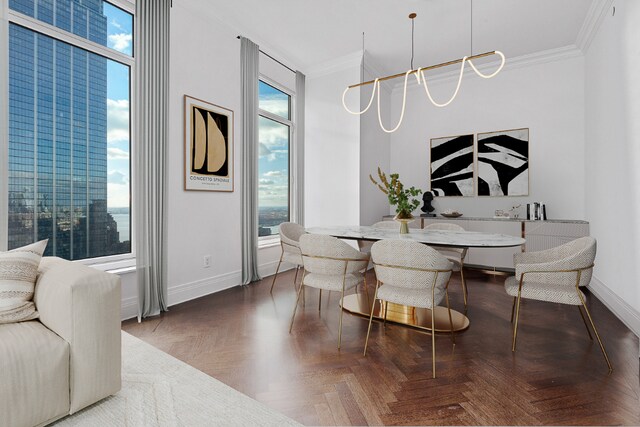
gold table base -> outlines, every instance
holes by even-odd
[[[431,310],[427,309],[401,305],[392,303],[388,303],[386,320],[392,322],[430,331],[432,330],[431,321]],[[368,318],[370,314],[373,297],[362,293],[344,296],[344,302],[343,309],[352,314],[364,316]],[[436,306],[434,315],[436,333],[451,333],[448,311],[446,307]],[[468,328],[470,323],[468,318],[463,314],[452,309],[451,315],[454,331],[462,331]],[[375,304],[374,313],[374,319],[383,320],[384,316],[384,312],[379,301]]]

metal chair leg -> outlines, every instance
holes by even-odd
[[[582,319],[589,336],[590,340],[593,341],[593,338],[588,326],[588,325],[581,308],[579,307],[581,306],[575,306],[577,307]]]
[[[431,323],[432,331],[431,329],[432,351],[432,378],[436,378],[436,364],[435,357],[436,359],[435,342],[435,306],[432,302],[431,313]]]
[[[289,333],[291,333],[294,320],[297,309],[302,291],[304,285],[301,283],[300,287],[298,290],[297,294],[296,303],[294,307],[294,309],[291,320],[290,325]]]
[[[516,348],[517,331],[519,315],[520,305],[521,300],[521,296],[522,278],[521,281],[518,293],[516,308],[516,313],[514,327],[513,337],[512,348],[512,352],[515,352]]]
[[[386,326],[386,321],[388,309],[388,301],[384,301],[384,309],[383,326],[387,327]]]
[[[319,289],[319,295],[318,308],[318,312],[322,311],[321,310],[321,303],[322,293],[322,289]]]
[[[379,282],[377,282],[376,285],[376,289],[375,289],[373,302],[370,313],[370,316],[368,328],[365,342],[364,351],[363,355],[366,356],[367,347],[369,338],[373,315],[376,301]],[[382,309],[382,302],[380,302],[381,306]]]
[[[464,271],[464,263],[461,263],[460,269],[461,281],[463,293],[464,308],[467,309],[468,293],[465,279],[463,269]]]
[[[517,297],[514,297],[513,300],[511,314],[511,318],[510,323],[513,323],[515,309],[516,301]]]
[[[343,282],[340,311],[339,330],[338,344],[338,348],[339,350],[341,345],[342,325],[343,314],[344,296],[344,282]]]
[[[449,318],[451,331],[451,337],[453,345],[455,345],[455,337],[453,324],[449,301],[448,290],[447,288],[445,291],[445,299]],[[432,323],[432,331],[434,327]]]
[[[296,268],[294,279],[294,289],[297,289],[297,277],[300,267],[301,266],[297,265]]]
[[[271,293],[272,293],[277,276],[279,269],[280,266],[282,261],[283,253],[281,253],[281,254],[278,265],[277,266],[276,271],[273,278],[271,287],[270,292]]]
[[[609,372],[612,372],[613,369],[605,349],[597,330],[594,323],[583,297],[580,291],[578,294],[583,306],[589,320],[592,328],[595,334],[600,347],[609,369]]]

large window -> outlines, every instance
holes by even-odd
[[[259,175],[258,205],[259,219],[259,237],[278,235],[280,223],[290,221],[290,144],[292,132],[291,111],[291,95],[280,89],[261,80],[259,84]]]
[[[131,253],[130,158],[130,140],[131,78],[133,65],[133,14],[102,0],[9,0],[9,117],[8,172],[8,249],[46,238],[50,239],[45,254],[73,260]]]

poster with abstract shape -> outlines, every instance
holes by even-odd
[[[529,128],[483,133],[478,133],[478,167],[477,184],[479,196],[527,196],[529,192]]]
[[[184,100],[185,178],[185,190],[216,191],[225,191],[230,192],[234,191],[233,170],[233,111],[186,95]]]
[[[474,136],[472,134],[450,137],[446,137],[431,139],[430,157],[431,161],[430,174],[431,190],[437,196],[474,196]]]

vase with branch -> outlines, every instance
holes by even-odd
[[[387,196],[389,204],[396,207],[396,215],[394,219],[401,223],[400,234],[404,234],[408,233],[408,223],[414,220],[412,212],[420,205],[422,190],[414,187],[405,188],[400,179],[397,173],[388,176],[378,167],[378,177],[381,182],[377,182],[370,173],[369,177],[373,184],[377,186]]]

